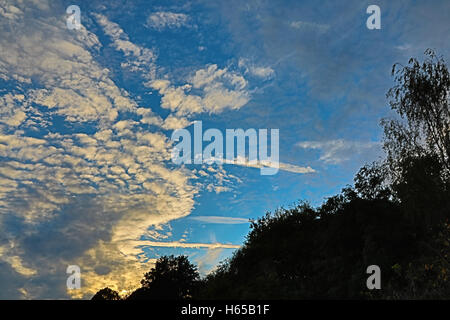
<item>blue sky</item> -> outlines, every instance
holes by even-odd
[[[248,219],[254,219],[281,206],[287,207],[302,199],[317,205],[349,183],[360,166],[382,157],[380,119],[391,115],[384,95],[392,85],[391,68],[396,61],[405,65],[410,57],[422,57],[425,49],[432,48],[449,61],[450,3],[446,1],[203,1],[6,1],[0,2],[0,268],[1,298],[87,298],[106,285],[124,293],[133,289],[159,256],[166,254],[187,254],[205,275],[242,244],[249,229]],[[280,169],[276,175],[262,176],[258,168],[228,164],[218,165],[175,165],[170,158],[173,143],[170,138],[174,129],[191,128],[193,121],[202,121],[204,129],[279,129]],[[81,267],[82,285],[80,290],[66,290],[67,265],[77,265]],[[381,30],[368,30],[366,8],[373,3],[381,8]],[[77,30],[68,30],[66,8],[72,4],[80,6],[82,27]]]

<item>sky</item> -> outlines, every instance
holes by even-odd
[[[88,298],[106,285],[124,295],[132,291],[159,256],[185,254],[205,276],[241,246],[250,227],[249,221],[281,207],[290,207],[303,200],[316,206],[352,182],[354,175],[361,166],[383,157],[380,118],[393,116],[384,97],[393,83],[391,72],[393,63],[407,64],[410,57],[422,59],[425,49],[432,48],[448,62],[450,54],[450,1],[419,1],[234,1],[114,1],[0,0],[0,299],[55,299]],[[176,142],[170,138],[176,130],[185,128],[193,133],[194,121],[202,121],[203,131],[215,128],[225,135],[226,129],[279,129],[279,171],[272,175],[261,175],[260,167],[230,162],[225,163],[176,164],[171,158]],[[382,29],[368,29],[366,8],[374,3],[380,7]],[[68,265],[80,266],[81,288],[69,290],[66,285]],[[80,9],[80,28],[68,28],[66,8],[76,4]]]

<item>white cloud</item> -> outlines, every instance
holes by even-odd
[[[217,248],[211,249],[210,247],[205,254],[195,260],[198,266],[199,274],[204,275],[208,274],[213,271],[216,267],[220,259],[221,254],[225,250],[222,248]]]
[[[188,24],[189,17],[185,14],[181,13],[166,12],[160,11],[161,12],[156,12],[150,15],[147,20],[147,25],[152,28],[158,29],[160,30],[164,28],[179,28]]]
[[[289,23],[292,28],[304,31],[316,31],[320,33],[324,33],[328,30],[330,26],[328,25],[311,22],[302,21],[298,20],[299,21],[293,21]]]
[[[96,36],[83,27],[75,32],[69,32],[52,2],[41,1],[38,8],[17,2],[17,9],[1,6],[0,14],[8,18],[0,20],[2,35],[0,39],[0,77],[14,87],[9,93],[0,96],[0,216],[14,216],[20,223],[20,232],[7,228],[5,220],[0,218],[3,241],[13,247],[9,253],[0,254],[0,258],[24,277],[54,277],[54,266],[80,265],[83,271],[82,295],[92,295],[103,285],[123,288],[138,284],[143,270],[148,268],[147,260],[141,261],[142,250],[136,246],[141,235],[146,233],[149,227],[188,215],[194,206],[194,196],[199,190],[189,182],[193,174],[182,168],[167,169],[166,162],[170,160],[170,140],[161,133],[142,129],[137,122],[155,125],[155,131],[162,125],[173,126],[176,118],[169,118],[165,123],[148,108],[139,107],[126,91],[116,85],[109,71],[96,62],[91,53],[101,46]],[[155,57],[151,51],[132,43],[120,27],[101,16],[96,18],[113,41],[113,46],[127,58],[126,68],[144,73],[149,80]],[[58,125],[50,130],[54,115],[61,115],[63,124],[71,127],[71,132],[58,131]],[[44,286],[35,289],[29,281],[22,290],[30,297],[41,296]],[[111,269],[107,274],[97,274],[94,268],[106,265]],[[89,122],[93,132],[87,135],[78,124]],[[117,119],[119,113],[125,111],[139,119]],[[22,127],[40,132],[39,138],[29,136],[28,131],[16,129]],[[31,78],[34,85],[31,90],[23,84],[30,84]],[[50,236],[45,235],[49,226],[53,226]],[[41,112],[35,105],[46,111]]]
[[[250,69],[250,71],[253,75],[266,79],[272,77],[273,73],[274,75],[274,71],[272,68],[268,67],[254,67]]]
[[[152,50],[135,44],[131,42],[127,34],[122,30],[118,24],[110,21],[104,15],[98,14],[94,14],[98,22],[103,28],[104,32],[113,40],[113,45],[117,50],[122,52],[128,59],[126,63],[122,63],[122,67],[128,68],[132,71],[138,71],[144,74],[146,78],[153,78],[155,73],[155,64],[156,56]]]
[[[252,63],[247,59],[243,58],[240,58],[238,64],[240,68],[244,68],[246,73],[248,73],[252,75],[253,76],[267,80],[268,79],[273,78],[275,72],[271,67],[267,66],[258,66]]]
[[[174,112],[179,116],[188,116],[194,114],[205,112],[210,113],[220,113],[228,109],[233,110],[241,109],[250,99],[250,95],[247,89],[247,81],[240,75],[225,68],[220,70],[217,65],[214,64],[202,69],[197,70],[193,76],[189,79],[187,84],[180,86],[175,86],[171,84],[169,80],[155,80],[148,83],[147,85],[156,90],[162,95],[162,99],[161,106]],[[196,94],[189,92],[196,89]]]
[[[283,163],[279,163],[279,169],[283,171],[288,171],[288,172],[304,174],[310,173],[314,173],[317,171],[310,167],[311,166],[304,167],[291,164]]]
[[[188,219],[199,221],[204,223],[223,224],[242,224],[249,223],[249,219],[245,218],[232,217],[220,216],[193,216],[195,217],[191,217]]]
[[[319,160],[331,164],[338,164],[350,160],[352,156],[359,155],[363,155],[367,153],[371,153],[370,154],[379,152],[381,144],[378,142],[370,142],[348,141],[341,139],[336,140],[324,141],[306,141],[297,143],[297,146],[301,148],[306,149],[320,150],[321,154]]]
[[[27,107],[26,102],[22,101],[24,100],[24,95],[14,95],[9,93],[2,96],[0,96],[0,122],[8,126],[13,127],[17,127],[23,123],[27,117],[25,112]]]
[[[0,246],[0,256],[2,261],[9,263],[12,268],[17,272],[22,275],[27,277],[35,275],[37,271],[31,268],[24,266],[22,259],[18,256],[13,253],[11,249],[13,249],[13,246]]]
[[[181,129],[187,127],[192,123],[185,118],[181,118],[171,115],[169,115],[164,121],[163,125],[162,126],[164,129],[169,130]]]
[[[182,248],[199,248],[220,249],[218,248],[227,249],[235,249],[240,248],[240,245],[227,244],[219,243],[189,243],[177,241],[168,242],[146,241],[139,241],[139,242],[135,244],[141,246],[141,245],[154,247],[159,247]]]
[[[224,164],[241,166],[253,168],[272,168],[294,173],[306,174],[309,173],[315,173],[316,171],[312,168],[310,166],[306,167],[299,166],[280,162],[278,163],[267,161],[262,161],[258,160],[257,162],[251,162],[247,159],[243,159],[239,157],[235,158],[237,159],[232,160],[224,159],[220,159]],[[213,158],[213,161],[218,159]]]
[[[395,49],[402,51],[407,51],[411,49],[412,48],[410,44],[405,44],[401,45],[395,46]]]

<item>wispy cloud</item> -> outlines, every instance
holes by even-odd
[[[321,24],[313,22],[310,22],[298,20],[299,21],[293,21],[289,24],[292,28],[305,31],[316,31],[321,33],[325,32],[329,29],[330,25]]]
[[[240,245],[227,244],[221,243],[191,243],[176,241],[168,242],[146,241],[140,241],[135,243],[136,246],[145,246],[158,247],[181,248],[199,248],[218,249],[222,248],[223,249],[235,249],[240,248]]]
[[[189,219],[194,220],[205,223],[214,224],[242,224],[249,223],[249,219],[236,217],[216,216],[194,216],[189,218]]]
[[[188,24],[189,19],[188,15],[181,13],[159,11],[151,14],[147,20],[147,26],[160,30],[164,28],[179,28]]]
[[[353,156],[367,154],[365,153],[375,154],[380,151],[381,143],[377,142],[368,142],[352,141],[348,141],[341,139],[336,140],[324,141],[305,141],[297,143],[296,145],[301,148],[306,149],[320,150],[321,154],[319,160],[331,164],[338,164],[350,160]]]
[[[309,166],[305,167],[296,165],[279,162],[279,163],[269,161],[265,161],[261,160],[255,161],[252,162],[245,158],[237,157],[236,159],[230,160],[225,158],[220,160],[223,164],[234,165],[252,168],[271,168],[289,172],[302,174],[313,173],[317,172]],[[211,158],[212,162],[219,159]]]
[[[248,73],[256,77],[266,80],[271,78],[274,76],[275,72],[270,66],[259,66],[254,64],[249,61],[249,59],[241,58],[240,57],[238,64],[239,67],[244,69],[246,73]]]
[[[99,14],[94,14],[99,24],[103,29],[106,35],[108,35],[113,41],[112,45],[114,46],[116,50],[121,51],[127,59],[127,62],[122,62],[121,66],[129,69],[132,71],[139,71],[148,79],[154,78],[156,65],[155,67],[156,54],[150,49],[137,45],[130,41],[129,37],[122,29],[119,25],[109,20],[106,16]]]
[[[225,250],[222,248],[217,248],[213,249],[209,248],[205,254],[195,260],[196,264],[197,262],[199,272],[201,275],[205,275],[213,271],[216,267],[221,255]]]

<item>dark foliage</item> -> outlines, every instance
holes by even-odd
[[[117,291],[111,289],[107,287],[98,291],[92,298],[92,300],[121,300],[121,299]]]
[[[141,282],[142,287],[138,289],[128,296],[128,300],[149,300],[168,299],[172,300],[189,299],[195,293],[200,281],[198,272],[196,266],[190,263],[186,256],[163,256],[157,260],[154,268],[144,275],[144,278]]]
[[[248,299],[253,298],[263,299],[336,298],[361,298],[368,294],[365,284],[367,266],[375,264],[388,271],[383,277],[389,277],[391,266],[397,263],[402,263],[408,257],[418,252],[416,247],[410,245],[415,239],[411,228],[403,218],[399,209],[396,205],[386,200],[369,200],[358,198],[349,198],[345,197],[329,199],[322,207],[315,210],[304,203],[290,210],[281,210],[272,215],[267,215],[254,223],[243,248],[237,251],[232,259],[207,278],[208,284],[205,290],[205,297],[234,298]],[[228,283],[225,291],[223,287],[224,283]]]

